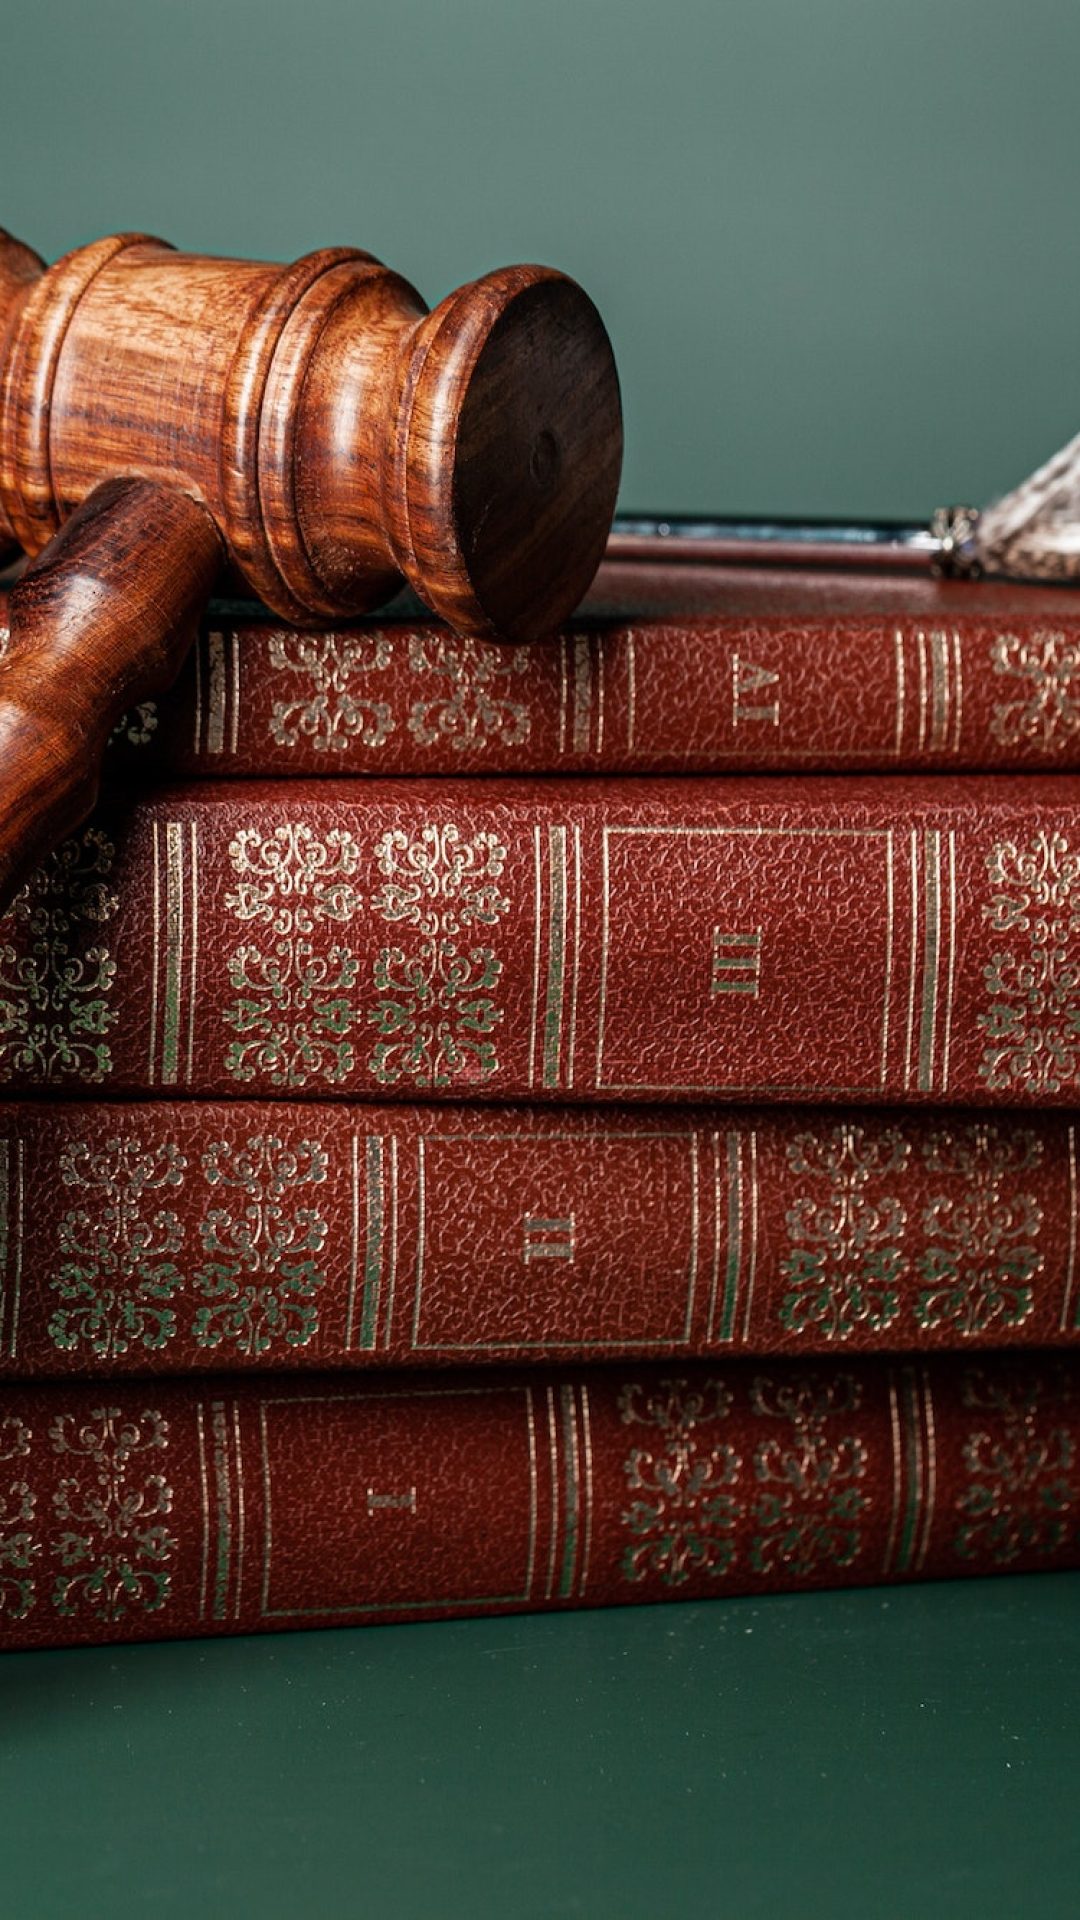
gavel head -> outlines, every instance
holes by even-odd
[[[29,250],[0,234],[0,530],[36,554],[99,481],[132,474],[189,492],[212,512],[239,581],[285,618],[309,623],[343,618],[382,604],[406,578],[421,599],[458,629],[520,641],[550,632],[581,599],[601,558],[615,505],[622,446],[618,382],[609,341],[594,305],[574,282],[549,268],[514,266],[464,286],[429,313],[412,286],[365,253],[342,249],[309,255],[288,268],[181,255],[147,236],[117,236],[76,251],[47,271]]]

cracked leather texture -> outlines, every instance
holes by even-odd
[[[196,1380],[7,1388],[0,1395],[0,1485],[3,1495],[0,1646],[66,1645],[774,1591],[1079,1564],[1080,1426],[1073,1374],[1045,1355],[965,1362],[729,1363],[694,1366],[390,1376],[373,1383],[315,1374],[304,1381]]]
[[[509,648],[457,638],[430,620],[386,615],[334,633],[298,632],[250,614],[214,615],[173,691],[119,728],[112,758],[138,777],[572,772],[623,773],[836,770],[1076,769],[1080,762],[1080,624],[1073,590],[891,576],[607,563],[578,621],[549,645]]]
[[[160,1101],[0,1104],[0,1186],[6,1230],[0,1253],[0,1376],[63,1377],[112,1377],[231,1370],[361,1370],[543,1361],[727,1359],[733,1351],[840,1358],[862,1351],[1074,1345],[1080,1337],[1080,1289],[1075,1272],[1077,1141],[1068,1116],[845,1113],[821,1109],[632,1109]]]
[[[1046,776],[660,780],[221,783],[178,787],[107,811],[36,876],[4,921],[0,973],[0,1083],[9,1090],[328,1098],[797,1102],[1073,1106],[1080,1080],[1080,791],[1074,778]]]

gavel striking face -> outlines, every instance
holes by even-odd
[[[17,543],[35,558],[12,596],[11,639],[0,673],[0,906],[33,862],[93,804],[101,749],[120,711],[173,679],[203,606],[222,570],[288,621],[322,625],[378,607],[406,580],[428,606],[459,630],[516,642],[553,631],[583,596],[600,561],[614,509],[622,453],[618,383],[609,342],[594,305],[574,282],[544,267],[509,267],[463,287],[429,313],[410,284],[361,251],[323,250],[286,267],[182,255],[146,236],[116,236],[72,253],[47,272],[31,251],[0,231],[0,545]]]

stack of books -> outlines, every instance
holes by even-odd
[[[325,634],[234,611],[211,620],[175,693],[118,729],[104,807],[34,875],[0,929],[0,1644],[36,1646],[732,1594],[1080,1563],[1080,1423],[1077,1127],[1080,1025],[1080,604],[1068,590],[641,563],[605,566],[578,622],[551,645],[496,647],[407,611]]]

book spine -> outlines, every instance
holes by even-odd
[[[257,620],[205,629],[172,694],[126,715],[113,743],[114,768],[154,779],[197,776],[441,775],[467,773],[634,773],[1080,769],[1080,632],[1025,619],[894,620],[847,616],[814,619],[770,618],[619,621],[570,629],[549,647],[502,647],[437,627],[397,622],[325,633],[297,631]]]
[[[0,925],[0,1083],[8,1088],[302,1097],[751,1102],[1074,1105],[1080,1080],[1080,793],[1054,776],[965,778],[633,781],[221,783],[165,791],[88,827],[37,872]]]
[[[1075,1371],[1044,1356],[811,1366],[773,1364],[388,1376],[380,1384],[313,1375],[302,1383],[222,1380],[5,1388],[0,1398],[0,1645],[10,1649],[768,1592],[1080,1564],[1080,1420]]]
[[[1077,1125],[1068,1116],[902,1115],[805,1110],[567,1109],[156,1102],[80,1104],[55,1102],[0,1106],[0,1376],[8,1379],[433,1366],[754,1355],[831,1356],[870,1351],[1079,1344]]]

